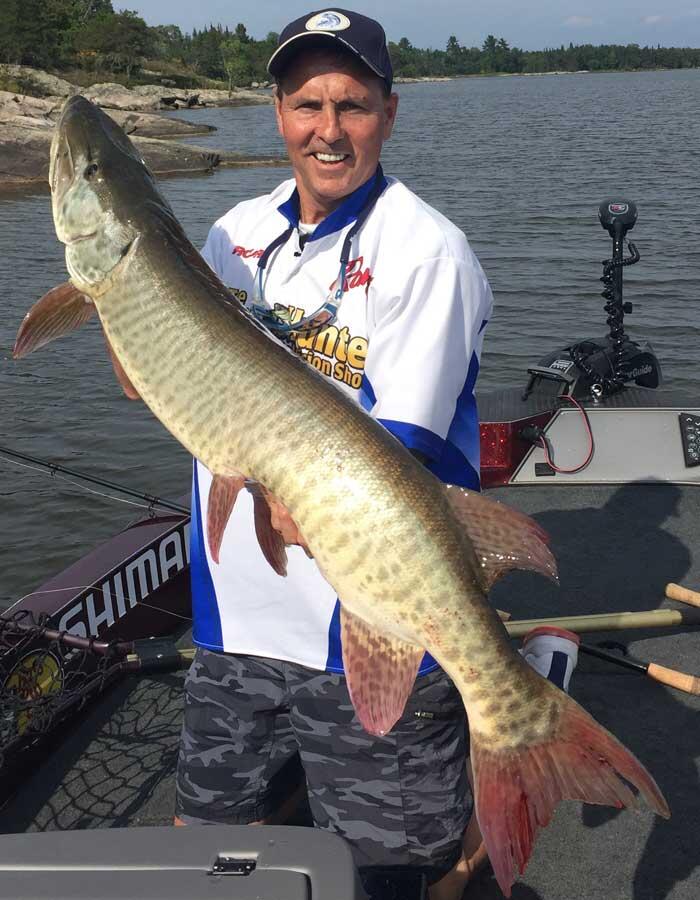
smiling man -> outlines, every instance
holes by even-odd
[[[479,435],[474,394],[484,330],[493,308],[489,285],[462,232],[397,180],[384,175],[379,159],[384,142],[391,136],[398,108],[384,31],[376,21],[351,11],[335,9],[308,14],[286,26],[268,66],[277,83],[275,107],[278,127],[287,147],[294,176],[267,195],[237,204],[212,227],[203,252],[205,258],[242,304],[339,389],[351,395],[443,481],[479,488]],[[272,524],[292,545],[304,542],[279,507],[262,522],[261,504],[242,491],[220,544],[218,565],[206,536],[209,471],[194,463],[191,562],[196,658],[187,680],[186,707],[177,780],[178,822],[254,823],[283,821],[305,783],[316,826],[339,832],[349,841],[359,866],[400,865],[422,867],[429,873],[431,900],[458,899],[471,871],[470,852],[462,846],[472,807],[466,771],[467,731],[460,696],[432,659],[425,656],[404,716],[389,734],[379,739],[366,734],[354,715],[344,680],[338,599],[302,546],[289,546],[286,579],[271,569],[269,545],[255,537]],[[344,516],[343,510],[327,509],[328,516]],[[308,502],[324,505],[322,493]]]

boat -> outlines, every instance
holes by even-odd
[[[172,882],[173,866],[218,877],[239,876],[226,882],[233,897],[257,896],[265,882],[248,879],[278,865],[265,863],[264,846],[288,842],[292,856],[313,852],[303,809],[294,825],[272,830],[231,828],[230,844],[217,828],[192,831],[191,863],[182,862],[189,842],[171,829],[183,673],[189,644],[188,513],[185,500],[166,508],[154,502],[148,516],[113,537],[4,612],[0,649],[0,724],[2,739],[0,860],[17,860],[5,868],[23,872],[25,896],[59,896],[55,872],[61,870],[61,896],[135,897],[110,887],[116,860],[121,872],[141,872],[146,857],[163,878],[160,888],[141,882],[145,896],[169,896],[206,894],[206,880]],[[637,221],[635,204],[617,197],[601,203],[598,218],[612,240],[612,253],[602,269],[608,333],[562,346],[529,368],[520,386],[479,396],[483,483],[493,496],[532,515],[550,533],[562,580],[559,589],[529,573],[515,572],[494,588],[492,602],[517,619],[681,609],[665,596],[667,583],[700,584],[700,398],[665,389],[653,347],[626,336],[622,271],[640,257],[627,235]],[[697,771],[700,697],[658,684],[643,667],[625,667],[582,653],[572,681],[571,693],[646,763],[664,791],[672,811],[671,820],[566,803],[539,837],[530,866],[512,890],[515,900],[612,900],[695,900],[700,894],[700,788]],[[700,671],[697,634],[679,618],[673,627],[595,633],[593,646],[624,661],[631,652],[671,670]],[[398,869],[361,873],[366,894],[377,900],[425,898],[425,873]],[[305,888],[287,872],[287,898],[363,896],[340,848],[330,843],[324,853],[347,870],[343,886],[324,887],[322,868],[308,868]],[[464,897],[495,898],[502,896],[488,869],[468,889]],[[92,893],[64,874],[87,868],[99,873]],[[46,832],[28,841],[18,838],[28,832]]]

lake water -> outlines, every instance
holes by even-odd
[[[625,298],[636,305],[625,324],[632,337],[653,341],[668,386],[697,391],[700,386],[700,184],[700,71],[529,77],[473,78],[444,83],[401,86],[398,125],[383,154],[384,171],[401,179],[465,230],[491,281],[497,310],[487,332],[480,390],[524,383],[526,366],[566,342],[606,332],[600,289],[601,260],[609,255],[610,240],[596,220],[598,203],[608,195],[636,200],[640,218],[631,236],[642,254],[642,263],[625,271]],[[97,327],[92,325],[16,363],[9,355],[20,320],[35,300],[66,277],[62,248],[54,236],[48,194],[39,191],[0,199],[0,444],[165,497],[177,498],[188,489],[190,459],[141,404],[128,401],[117,386]],[[137,516],[139,510],[0,461],[0,607],[10,603]],[[281,168],[223,169],[213,176],[165,180],[161,186],[193,242],[201,246],[211,223],[237,201],[268,191],[290,173]],[[249,153],[281,154],[271,107],[186,111],[176,115],[216,125],[218,132],[190,142]]]

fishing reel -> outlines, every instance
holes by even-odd
[[[547,355],[535,366],[528,368],[530,379],[522,399],[527,398],[536,385],[543,387],[542,380],[557,383],[556,393],[565,393],[580,399],[592,398],[598,400],[616,393],[631,383],[648,388],[657,388],[662,381],[661,366],[649,342],[635,342],[628,338],[624,329],[624,315],[633,312],[633,304],[623,301],[623,269],[639,262],[640,255],[635,245],[624,238],[637,222],[637,207],[632,201],[607,199],[600,204],[598,214],[600,224],[609,234],[613,243],[611,259],[602,260],[603,272],[601,280],[604,286],[601,296],[606,300],[605,308],[609,333],[601,339],[594,338],[583,340]],[[625,242],[630,255],[624,256]]]

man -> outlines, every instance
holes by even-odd
[[[212,227],[203,256],[241,302],[339,388],[356,399],[441,479],[475,489],[479,487],[479,438],[474,392],[485,326],[492,314],[490,286],[461,231],[396,180],[385,176],[379,163],[383,142],[391,136],[398,106],[384,31],[376,21],[350,11],[335,9],[305,15],[285,28],[268,67],[277,82],[275,109],[279,130],[286,144],[294,176],[266,196],[240,203]],[[288,781],[303,789],[304,776],[316,825],[341,833],[350,843],[358,865],[414,865],[428,869],[432,900],[459,897],[472,869],[462,843],[472,806],[466,771],[467,737],[465,717],[458,692],[427,655],[403,717],[384,739],[366,734],[354,715],[343,677],[337,597],[300,546],[289,547],[288,577],[282,580],[267,563],[255,539],[253,499],[239,495],[215,565],[205,534],[210,473],[196,462],[193,481],[192,549],[193,635],[199,650],[187,681],[185,718],[177,778],[178,822],[258,823],[283,821],[293,804]],[[295,527],[278,507],[272,521],[292,541]]]

